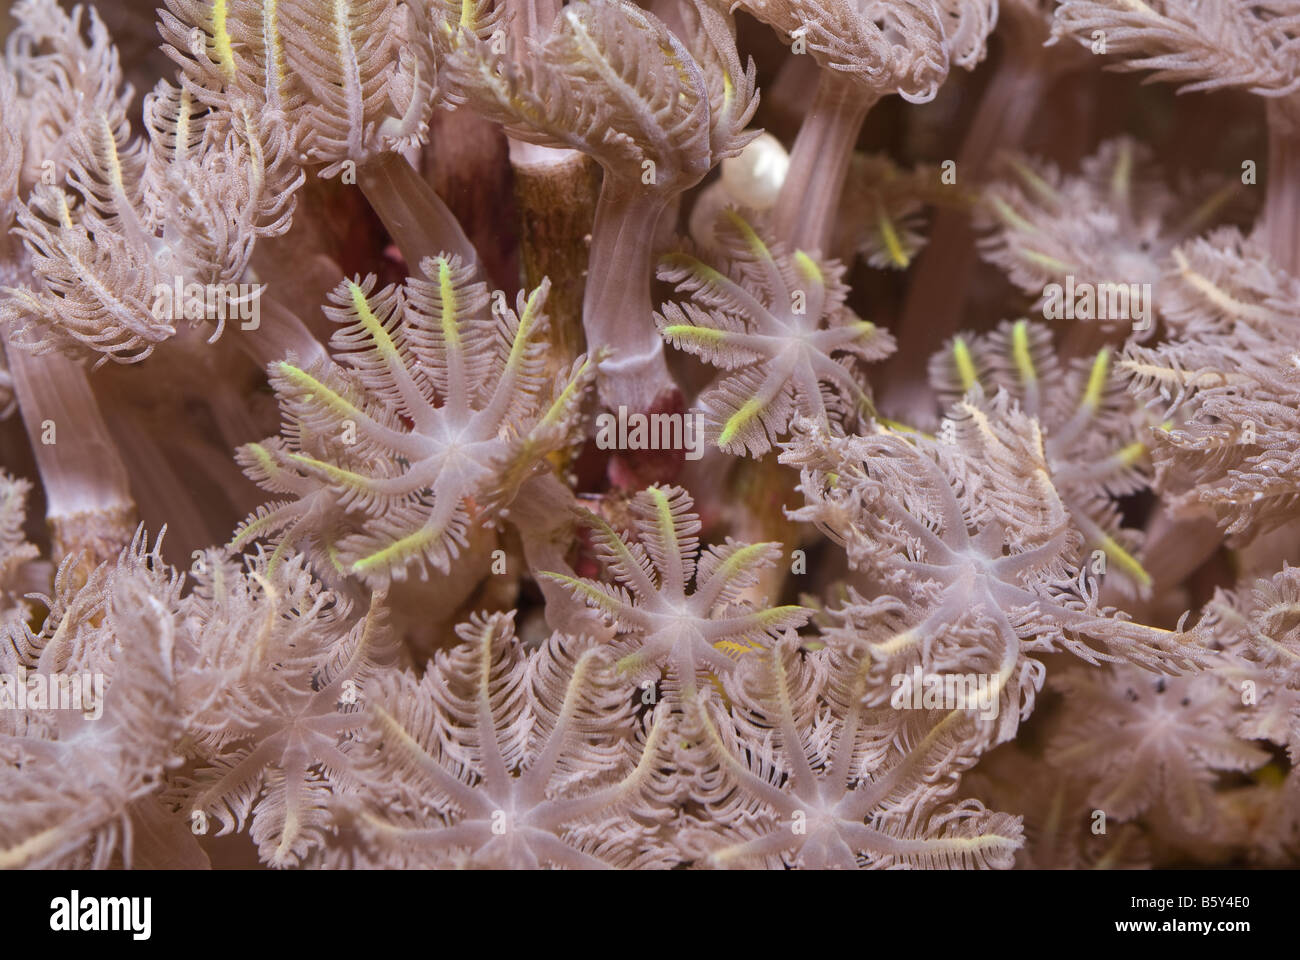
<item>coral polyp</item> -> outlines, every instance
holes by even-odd
[[[969,869],[1296,865],[1300,847],[1300,0],[191,0],[16,0],[0,27],[0,868]]]

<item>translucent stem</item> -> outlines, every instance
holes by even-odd
[[[663,356],[663,343],[654,323],[651,290],[657,228],[668,202],[658,192],[632,187],[611,191],[607,180],[596,207],[583,308],[583,323],[589,352],[607,347],[612,353],[600,366],[599,392],[602,402],[612,409],[624,404],[632,411],[648,411],[662,395],[676,389]]]
[[[56,563],[68,555],[83,549],[90,551],[90,562],[96,564],[115,556],[129,542],[137,522],[136,507],[130,493],[127,470],[110,435],[83,368],[60,354],[38,356],[6,342],[6,353],[20,410],[43,484],[47,505],[47,518],[53,541],[53,558]]]
[[[1162,508],[1156,511],[1148,523],[1145,543],[1142,552],[1143,565],[1151,579],[1156,596],[1181,584],[1223,545],[1225,535],[1212,518],[1203,517],[1176,519]]]
[[[566,557],[574,537],[574,518],[576,503],[572,491],[553,474],[544,474],[529,480],[512,506],[511,521],[519,532],[526,563],[545,599],[545,617],[550,628],[577,635],[605,637],[611,634],[594,611],[573,600],[562,586],[552,579],[535,575],[542,570],[576,577]]]
[[[316,361],[326,359],[328,355],[324,347],[294,310],[269,294],[264,294],[261,300],[259,326],[253,330],[240,330],[236,342],[241,351],[263,370],[269,364],[293,355],[302,366],[309,366]]]
[[[208,496],[214,491],[197,489],[192,482],[193,474],[186,459],[178,456],[174,447],[165,446],[166,434],[152,429],[138,417],[123,415],[112,418],[112,432],[124,458],[134,466],[134,490],[143,506],[142,517],[151,533],[160,529],[164,522],[167,528],[166,544],[169,553],[174,550],[186,557],[191,551],[224,539],[240,515],[246,515],[252,508],[243,503],[238,510],[221,498]],[[227,489],[231,496],[243,495],[252,484],[246,482],[237,487]],[[219,491],[228,478],[223,476],[211,483]]]
[[[1300,113],[1296,105],[1286,101],[1270,101],[1267,108],[1269,128],[1269,160],[1265,203],[1259,226],[1263,239],[1276,263],[1293,275],[1300,276],[1300,121],[1292,116]]]
[[[967,294],[979,260],[968,212],[958,206],[942,208],[937,214],[929,242],[919,258],[898,329],[894,331],[899,349],[885,370],[886,385],[881,405],[896,414],[913,407],[913,392],[924,388],[928,358],[961,324]],[[1025,56],[1009,48],[1006,60],[996,71],[984,93],[957,158],[958,185],[951,189],[967,190],[987,173],[990,160],[998,150],[1013,150],[1022,145],[1046,88],[1046,74],[1041,55]]]
[[[774,210],[774,228],[778,237],[800,250],[828,252],[836,215],[856,140],[865,117],[878,98],[849,79],[825,69],[821,74],[813,102],[800,128],[791,155],[790,166]]]
[[[477,252],[455,216],[428,183],[407,161],[397,154],[386,152],[358,167],[358,182],[368,201],[385,226],[412,271],[416,270],[423,259],[445,253],[459,255],[467,263],[479,263]]]
[[[298,311],[319,311],[318,304],[326,289],[318,278],[320,257],[304,257],[302,232],[264,240],[258,243],[251,263],[242,280],[263,285],[257,303],[258,310],[256,325],[244,320],[233,326],[236,346],[260,368],[293,354],[304,364],[326,356],[325,348]],[[328,263],[328,283],[333,284],[339,271],[332,261]],[[285,262],[293,262],[297,267],[290,273],[282,269]]]
[[[517,42],[517,52],[522,54],[522,45],[517,41],[530,37],[540,43],[549,35],[562,6],[562,0],[506,0],[506,8],[511,13],[510,28]]]

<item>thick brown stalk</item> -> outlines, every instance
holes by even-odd
[[[513,174],[514,199],[518,208],[519,245],[526,288],[535,289],[545,277],[552,282],[546,306],[550,321],[548,336],[555,349],[548,358],[552,371],[561,369],[584,350],[582,315],[589,237],[600,187],[600,177],[596,163],[580,151],[540,146],[508,138],[508,152]],[[530,42],[540,44],[547,38],[562,7],[560,0],[506,0],[515,59],[521,63],[527,59]]]
[[[520,243],[527,288],[534,290],[545,276],[552,280],[546,308],[550,319],[550,340],[555,346],[555,366],[566,364],[583,350],[582,314],[588,246],[587,239],[593,221],[599,187],[599,172],[594,162],[582,152],[541,147],[511,140],[510,147],[516,201],[520,209]]]

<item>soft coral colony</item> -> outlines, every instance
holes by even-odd
[[[765,0],[574,0],[168,0],[155,14],[62,7],[54,0],[20,0],[11,8],[0,88],[0,450],[0,866],[1011,868],[1289,863],[1300,850],[1300,580],[1292,563],[1300,514],[1300,352],[1300,4],[1105,0]],[[1106,66],[1176,83],[1190,97],[1230,95],[1259,114],[1259,163],[1171,172],[1140,129],[1046,158],[1033,154],[1030,120],[1061,76],[1094,82]],[[923,112],[974,104],[954,156],[857,152],[859,134]],[[1058,321],[1043,301],[1061,286],[1144,297],[1141,323],[1092,310]],[[597,413],[640,416],[661,443],[596,444]],[[710,448],[698,463],[668,448],[697,414]],[[791,152],[758,125],[783,123]]]

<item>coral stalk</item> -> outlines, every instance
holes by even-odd
[[[882,403],[887,409],[901,413],[913,408],[916,398],[905,396],[924,384],[925,363],[932,345],[954,334],[962,322],[962,309],[979,260],[968,212],[961,206],[943,207],[937,214],[929,243],[918,261],[897,333],[899,348],[892,363],[885,367],[886,382]],[[1009,50],[985,90],[957,158],[958,184],[968,184],[983,178],[996,151],[1021,147],[1047,88],[1043,55]]]
[[[595,213],[598,178],[594,162],[579,151],[549,148],[510,139],[509,148],[517,202],[520,209],[520,244],[526,285],[532,288],[548,276],[553,278],[550,305],[552,317],[551,338],[557,349],[557,368],[583,350],[582,311],[588,250],[586,237]]]
[[[858,84],[825,69],[821,74],[813,102],[796,138],[787,175],[774,210],[774,226],[777,236],[795,248],[827,253],[838,207],[854,146],[865,118],[878,97]]]
[[[618,352],[601,364],[603,376],[599,382],[602,401],[607,404],[625,404],[633,410],[650,410],[657,400],[675,389],[663,355],[663,342],[653,324],[654,307],[651,296],[651,278],[654,266],[656,229],[670,201],[662,193],[629,189],[610,190],[609,185],[603,188],[596,209],[583,310],[585,328],[589,345],[618,344]]]
[[[237,341],[241,350],[260,367],[264,368],[270,363],[283,359],[292,354],[307,365],[326,358],[328,353],[297,313],[284,303],[268,294],[262,297],[261,310],[264,315],[256,330],[242,331]]]
[[[6,352],[20,409],[43,484],[55,562],[80,550],[88,550],[91,567],[116,555],[130,540],[136,524],[136,507],[129,490],[127,471],[106,426],[85,373],[75,362],[59,354],[37,356],[21,348],[9,346],[6,335]]]
[[[1300,109],[1288,101],[1273,100],[1267,106],[1269,151],[1267,175],[1267,193],[1258,228],[1266,246],[1278,265],[1294,275],[1300,275]]]
[[[444,253],[461,257],[464,263],[478,263],[478,253],[454,215],[423,177],[401,156],[392,152],[382,152],[357,167],[358,183],[370,204],[385,226],[412,271],[416,270],[423,259]]]
[[[587,234],[593,219],[599,183],[594,162],[579,150],[544,146],[509,137],[508,148],[520,221],[520,250],[527,287],[533,288],[546,276],[552,279],[550,337],[557,350],[552,365],[556,370],[583,350],[582,312],[587,254]],[[559,0],[506,0],[516,62],[523,65],[528,39],[541,43],[549,34],[563,6]]]

